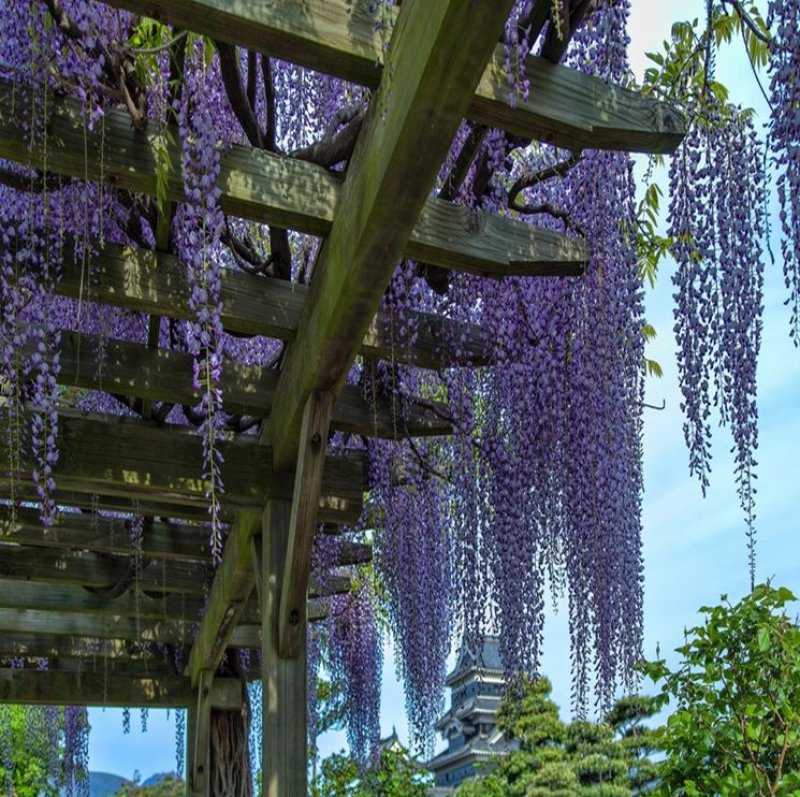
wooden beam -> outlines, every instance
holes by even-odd
[[[188,678],[181,676],[135,677],[111,674],[99,677],[89,672],[76,673],[22,669],[0,669],[0,703],[11,703],[31,705],[80,705],[114,707],[144,706],[151,707],[184,707],[190,705],[194,696]],[[238,679],[221,678],[215,680],[210,689],[209,696],[210,705],[221,710],[238,710],[242,705],[241,684]]]
[[[129,115],[120,111],[106,115],[102,131],[86,131],[81,104],[66,98],[53,99],[47,153],[28,145],[24,125],[26,114],[18,97],[15,104],[13,83],[0,80],[0,156],[33,167],[46,167],[48,172],[81,179],[103,177],[112,187],[155,195],[157,167],[155,149],[159,142],[166,147],[173,165],[181,162],[180,142],[164,140],[161,126],[152,122],[143,133],[132,128]],[[405,243],[403,253],[408,257],[452,269],[499,278],[509,276],[572,276],[582,273],[588,258],[585,241],[507,217],[482,215],[440,199],[430,198],[418,211],[416,228]],[[221,192],[220,205],[229,214],[320,236],[328,235],[342,190],[342,175],[305,161],[279,156],[265,151],[235,145],[222,155],[220,175],[217,184]],[[179,169],[169,173],[165,188],[169,199],[182,202],[186,198]]]
[[[312,392],[307,399],[301,426],[299,451],[294,483],[294,491],[280,597],[278,653],[285,658],[296,658],[303,648],[306,633],[305,606],[310,577],[312,549],[315,533],[329,427],[333,406],[333,394]]]
[[[659,153],[673,152],[680,142],[686,126],[681,115],[670,106],[614,86],[580,72],[536,58],[529,58],[524,68],[531,85],[529,97],[511,97],[516,80],[507,74],[505,49],[498,47],[483,74],[466,114],[476,122],[573,150],[585,147]],[[272,0],[267,3],[231,3],[226,0],[107,0],[110,4],[160,19],[209,36],[373,87],[378,85],[386,43],[399,9],[378,4],[379,21],[366,3],[349,0]]]
[[[60,507],[110,511],[154,517],[160,517],[195,523],[207,522],[208,517],[208,502],[177,503],[161,496],[119,495],[93,491],[66,490],[56,485],[55,502]],[[362,510],[360,502],[344,499],[330,500],[320,506],[320,521],[328,531],[325,533],[340,533],[343,528],[350,530],[360,521]],[[9,496],[13,494],[15,503],[25,502],[37,505],[41,502],[32,482],[22,483],[10,479],[0,471],[0,505],[9,506]],[[223,505],[219,514],[221,522],[232,523],[234,519],[234,508]]]
[[[59,513],[49,527],[42,527],[39,510],[20,507],[0,506],[0,544],[7,542],[16,544],[61,549],[73,549],[88,550],[98,553],[130,554],[129,519],[110,517],[93,513]],[[144,558],[192,560],[208,562],[210,558],[209,549],[210,526],[193,524],[165,522],[150,520],[146,525],[142,541],[141,553]]]
[[[136,642],[158,642],[189,645],[194,641],[196,622],[177,620],[146,620],[114,615],[98,617],[77,612],[51,611],[24,609],[0,609],[0,633],[12,636],[21,633],[40,633],[52,636],[73,636],[97,639],[121,639]],[[229,646],[255,649],[259,647],[261,634],[259,625],[238,625]]]
[[[129,592],[117,598],[106,597],[71,583],[35,581],[23,581],[0,578],[0,609],[29,609],[39,611],[69,612],[101,617],[107,616],[146,620],[183,621],[192,624],[200,622],[206,603],[203,598],[177,594],[167,594],[161,597],[143,594],[138,596]],[[241,619],[248,624],[260,623],[260,612],[256,601],[247,603]]]
[[[6,545],[46,548],[52,550],[83,551],[130,556],[131,548],[129,527],[130,519],[90,513],[59,512],[49,527],[42,526],[39,510],[0,504],[0,550]],[[169,523],[149,519],[145,525],[141,550],[143,559],[175,559],[210,564],[209,538],[210,526],[191,523]],[[372,560],[372,547],[364,543],[341,540],[337,548],[337,567],[367,564]]]
[[[257,510],[239,512],[225,544],[223,559],[215,575],[208,602],[189,661],[188,672],[193,686],[199,687],[204,671],[215,671],[224,654],[233,631],[242,615],[253,590],[255,577],[253,572],[251,546],[253,535],[260,529],[261,512]]]
[[[42,527],[39,510],[0,504],[0,549],[5,545],[39,547],[54,550],[81,550],[96,553],[130,555],[129,519],[86,512],[81,513],[65,512],[58,513],[49,527]],[[190,561],[210,563],[209,538],[210,526],[190,523],[163,522],[149,519],[145,526],[141,548],[142,558]],[[371,545],[343,540],[339,544],[337,566],[360,565],[370,563],[372,556]]]
[[[287,547],[291,514],[291,502],[271,499],[266,504],[263,517],[262,537],[264,543],[262,581],[263,596],[262,627],[263,704],[262,711],[263,733],[262,761],[263,797],[290,797],[307,794],[307,728],[305,707],[307,702],[307,675],[305,649],[305,637],[301,639],[299,655],[291,659],[281,658],[278,653],[278,640],[280,597]]]
[[[98,554],[86,551],[63,550],[24,546],[5,543],[0,546],[0,578],[21,581],[33,581],[52,584],[84,586],[98,590],[108,590],[127,578],[134,585],[130,555]],[[202,563],[186,561],[151,560],[143,563],[137,580],[140,589],[157,594],[167,592],[177,595],[202,596],[211,571]]]
[[[59,382],[63,385],[110,392],[139,397],[149,401],[161,401],[192,405],[198,403],[200,395],[192,384],[193,359],[190,354],[107,338],[102,342],[103,366],[99,373],[95,354],[100,344],[100,337],[64,331],[61,336]],[[439,402],[418,400],[408,396],[398,396],[395,409],[386,403],[368,403],[357,386],[346,385],[333,412],[332,426],[336,431],[392,439],[410,436],[436,436],[450,434],[452,429],[447,406]],[[268,418],[278,378],[278,370],[245,365],[224,359],[220,384],[225,411]]]
[[[55,288],[59,294],[150,313],[159,312],[175,318],[190,320],[192,316],[189,307],[189,289],[185,272],[174,257],[145,250],[107,244],[102,250],[90,255],[88,270],[92,279],[86,285],[82,263],[70,254],[64,260],[62,278]],[[367,357],[390,360],[436,369],[452,364],[485,365],[492,361],[493,344],[476,325],[460,325],[438,315],[421,313],[411,315],[418,334],[413,347],[403,346],[391,317],[379,312],[372,321],[362,341],[360,353]],[[308,286],[223,269],[221,276],[221,321],[227,331],[242,335],[261,335],[289,341],[294,340],[308,293]]]
[[[196,431],[180,427],[158,427],[146,422],[115,416],[100,416],[64,412],[59,416],[58,461],[54,474],[59,490],[157,500],[192,506],[207,506],[204,481],[201,477],[202,441]],[[235,440],[216,442],[224,458],[221,470],[225,491],[221,501],[228,508],[260,508],[269,494],[291,497],[293,488],[293,475],[273,473],[271,449],[256,444],[256,438],[241,436]],[[356,451],[347,458],[328,457],[319,514],[322,519],[354,515],[354,507],[361,507],[364,486],[363,459]],[[19,484],[31,486],[32,461],[23,454]],[[11,479],[6,458],[0,464],[0,479]],[[5,435],[6,417],[0,419],[0,435]],[[24,444],[24,452],[31,450]]]
[[[138,578],[133,574],[130,556],[96,554],[88,551],[56,550],[18,545],[5,541],[0,544],[0,585],[4,580],[14,582],[34,582],[39,585],[74,586],[93,590],[103,597],[109,595],[119,583],[125,591],[138,588],[152,597],[140,597],[139,611],[157,618],[164,616],[166,606],[172,606],[165,615],[191,621],[199,620],[204,607],[188,600],[184,611],[182,602],[186,596],[197,598],[204,596],[211,571],[203,563],[185,561],[155,561],[143,562]],[[349,592],[350,582],[348,576],[334,576],[319,584],[313,580],[309,586],[309,597],[313,598]],[[15,601],[25,587],[19,586],[20,593],[11,589],[6,593]],[[92,604],[88,598],[79,608],[87,611]],[[174,601],[165,603],[164,595],[173,597]],[[10,605],[24,609],[25,605],[17,602]],[[128,616],[133,616],[139,612],[132,611]],[[190,609],[198,610],[190,614]]]
[[[210,782],[211,722],[211,697],[214,680],[214,670],[205,670],[200,675],[199,684],[196,685],[196,697],[195,710],[191,716],[194,726],[192,736],[192,743],[193,749],[190,759],[192,763],[188,773],[192,793],[200,795],[211,795]]]
[[[406,0],[400,11],[382,81],[373,98],[347,172],[330,235],[323,243],[296,340],[291,346],[276,390],[270,427],[276,469],[287,469],[296,461],[301,419],[306,399],[312,391],[339,391],[371,319],[375,315],[387,284],[429,194],[485,64],[502,30],[512,0],[465,4],[456,0]]]
[[[190,523],[208,523],[208,505],[200,503],[187,504],[174,502],[165,498],[142,496],[130,497],[65,489],[57,484],[55,497],[57,505],[64,509],[102,510],[153,517],[175,519]],[[31,483],[22,484],[15,480],[13,491],[16,505],[22,502],[38,505],[40,501],[37,491]],[[0,505],[8,506],[9,497],[12,493],[11,479],[0,472]],[[220,514],[221,522],[233,523],[234,511],[223,505]],[[341,520],[342,524],[358,522],[360,514],[355,508],[351,511],[349,521]]]

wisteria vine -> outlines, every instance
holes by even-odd
[[[500,633],[502,659],[509,675],[539,672],[548,591],[568,601],[575,708],[607,707],[619,687],[630,687],[642,640],[641,462],[645,326],[642,283],[636,263],[633,163],[624,153],[568,152],[464,120],[441,170],[435,193],[478,214],[493,212],[589,239],[591,254],[584,277],[490,280],[402,260],[382,300],[395,351],[382,362],[359,357],[349,376],[375,415],[389,413],[395,439],[369,440],[337,433],[331,451],[357,448],[368,456],[370,485],[362,524],[375,548],[374,564],[356,576],[356,592],[322,600],[329,619],[311,632],[309,647],[311,713],[319,667],[345,685],[349,744],[365,767],[377,751],[383,631],[391,633],[416,748],[426,750],[443,701],[446,661],[453,642],[474,645],[485,633]],[[0,162],[0,412],[11,507],[33,498],[47,524],[56,519],[59,410],[78,409],[196,428],[203,445],[198,471],[207,486],[212,558],[218,564],[223,547],[224,491],[220,440],[257,433],[261,419],[228,410],[221,391],[223,363],[280,368],[285,344],[262,336],[231,335],[222,325],[222,283],[227,271],[302,284],[313,280],[318,238],[235,217],[224,209],[218,184],[224,151],[237,143],[283,158],[299,158],[340,173],[345,169],[369,106],[370,93],[361,87],[270,57],[212,41],[87,0],[0,1],[0,90],[30,151],[28,163]],[[756,375],[761,329],[766,192],[765,153],[770,152],[780,207],[781,250],[794,341],[800,341],[800,10],[793,0],[769,2],[771,119],[768,144],[758,139],[749,113],[722,102],[704,109],[670,166],[669,233],[675,258],[676,335],[690,469],[707,488],[711,464],[711,417],[716,410],[731,429],[738,492],[747,523],[750,576],[755,570]],[[502,37],[511,104],[533,91],[524,63],[532,52],[618,84],[629,82],[627,22],[630,2],[542,3],[518,0]],[[86,131],[103,131],[108,113],[124,108],[137,131],[149,130],[158,174],[155,199],[119,190],[102,173],[76,180],[49,173],[48,115],[65,96],[78,101]],[[95,336],[97,373],[102,376],[106,342],[116,340],[191,354],[194,406],[59,386],[62,339],[77,333]],[[99,303],[91,258],[106,242],[169,254],[190,291],[185,320],[156,319]],[[404,364],[421,333],[418,311],[482,327],[493,348],[489,368],[427,371]],[[65,777],[73,793],[83,790],[87,724],[84,710],[65,710]],[[445,400],[454,432],[451,439],[402,439],[412,406],[440,407]],[[146,519],[136,504],[124,511],[95,508],[97,516],[128,522],[137,619]],[[339,540],[318,535],[314,576],[320,584],[338,570]],[[62,266],[69,260],[81,269],[80,299],[58,295]],[[371,3],[376,33],[385,32],[388,1]],[[184,194],[171,204],[166,186],[180,179]],[[153,651],[180,664],[179,648]],[[446,341],[460,361],[466,341]],[[176,721],[181,752],[186,719]],[[173,140],[181,163],[168,159]],[[8,754],[4,725],[0,746]]]

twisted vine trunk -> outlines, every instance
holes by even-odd
[[[237,711],[212,711],[211,718],[210,785],[210,797],[253,797],[252,776],[252,767],[249,750],[250,713],[250,703],[245,680],[242,676],[242,708]],[[241,678],[241,670],[234,656],[234,669]]]

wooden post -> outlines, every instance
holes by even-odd
[[[187,751],[187,794],[191,797],[210,797],[210,755],[211,689],[214,673],[210,670],[202,671],[198,686],[196,702],[189,706],[187,721],[188,738]]]
[[[263,550],[262,601],[263,689],[263,797],[303,797],[307,792],[307,685],[305,636],[301,639],[295,658],[280,658],[278,654],[278,640],[280,597],[290,524],[292,504],[288,500],[269,499],[265,507],[262,524]],[[306,610],[304,603],[301,608],[304,614]]]

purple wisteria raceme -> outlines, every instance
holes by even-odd
[[[776,185],[780,204],[781,250],[785,282],[788,293],[787,302],[791,311],[790,331],[796,346],[800,346],[800,5],[794,0],[772,0],[769,5],[768,24],[772,34],[769,65],[771,100],[770,144],[773,163],[777,171]]]
[[[712,412],[715,407],[723,424],[730,426],[734,445],[735,479],[747,529],[750,580],[755,580],[755,453],[758,443],[756,370],[761,339],[763,304],[763,253],[765,193],[762,146],[756,137],[749,115],[734,108],[719,108],[713,117],[713,124],[697,122],[671,164],[670,235],[675,242],[673,251],[678,267],[673,279],[676,290],[675,323],[685,436],[690,455],[690,469],[700,480],[703,491],[708,485]]]
[[[372,604],[372,599],[365,585],[361,584],[350,593],[332,599],[329,623],[331,675],[334,681],[340,680],[345,688],[345,708],[348,743],[354,758],[363,769],[374,763],[379,754],[381,673],[382,669],[381,641]]]
[[[222,455],[217,443],[220,430],[224,427],[220,382],[223,356],[223,331],[220,313],[221,259],[215,255],[223,225],[223,217],[219,205],[220,191],[216,184],[220,167],[219,140],[212,107],[207,101],[204,91],[206,87],[203,44],[199,41],[192,54],[195,62],[187,71],[183,99],[178,108],[182,138],[182,165],[186,202],[177,218],[176,235],[182,259],[187,264],[190,293],[189,306],[194,317],[188,338],[188,348],[194,358],[193,381],[201,396],[200,408],[204,418],[200,428],[204,453],[203,476],[206,481],[212,529],[211,542],[212,556],[216,562],[221,559],[222,545],[219,515],[221,495],[224,489],[220,471]]]

